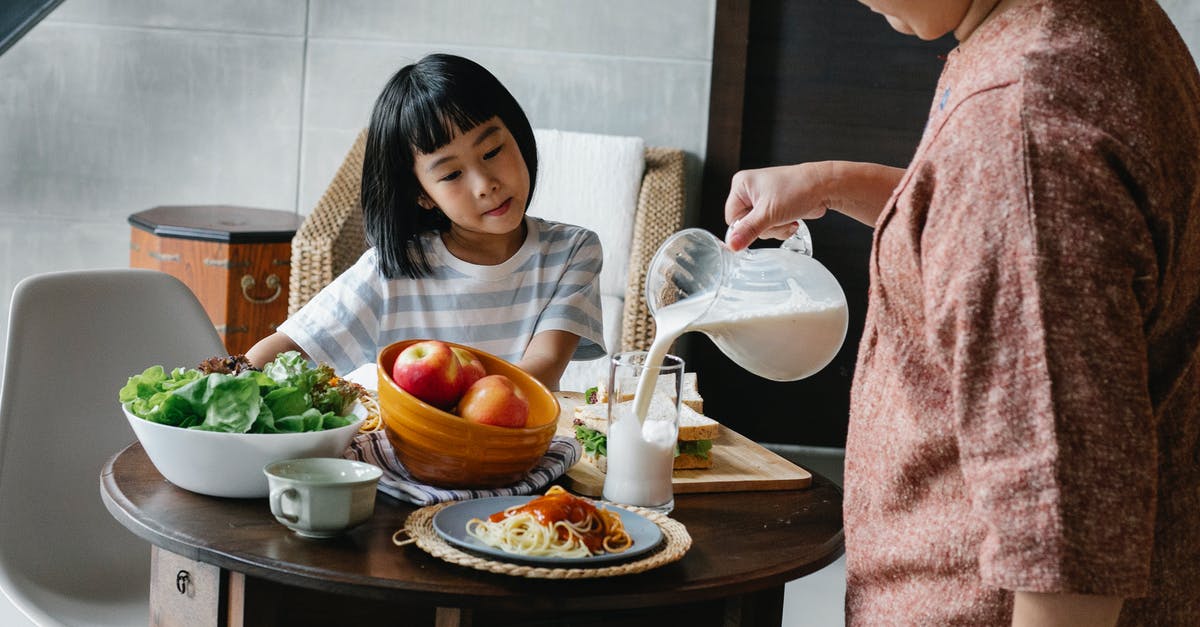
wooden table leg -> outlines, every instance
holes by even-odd
[[[446,607],[436,607],[435,627],[471,627],[472,623],[472,612],[470,609]]]
[[[745,595],[732,597],[726,600],[724,627],[778,627],[782,626],[784,592],[784,587],[780,586]]]

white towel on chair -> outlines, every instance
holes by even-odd
[[[624,300],[635,213],[645,166],[644,141],[640,138],[539,129],[535,129],[539,158],[537,184],[528,214],[546,219],[585,227],[597,233],[604,251],[600,280],[606,347],[610,354],[620,347],[621,316]],[[607,372],[606,359],[593,362],[572,362],[560,383],[562,389],[582,390],[596,384],[598,372]]]
[[[613,136],[538,129],[534,132],[538,142],[539,166],[537,183],[529,213],[538,217],[585,227],[598,233],[604,250],[604,267],[601,277],[601,294],[623,297],[626,285],[628,257],[632,238],[633,219],[644,170],[644,142],[641,138]]]

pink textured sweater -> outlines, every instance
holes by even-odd
[[[850,625],[1009,624],[1013,590],[1087,593],[1127,597],[1121,624],[1198,625],[1200,617],[1200,77],[1186,48],[1154,0],[1041,0],[992,16],[950,56],[940,80],[923,139],[899,187],[875,227],[868,315],[854,384],[846,458],[845,518],[848,568],[847,612]]]

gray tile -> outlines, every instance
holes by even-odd
[[[33,274],[61,270],[128,266],[130,227],[124,220],[90,221],[77,220],[69,222],[37,216],[14,216],[0,215],[0,284],[9,286],[0,297],[9,298],[15,284],[25,277]],[[7,299],[2,310],[7,313]]]
[[[445,47],[438,50],[472,57],[495,73],[521,103],[535,127],[643,137],[648,145],[680,147],[698,156],[704,153],[707,123],[707,97],[710,69],[707,63],[554,54],[528,50],[464,49]],[[375,98],[384,83],[400,67],[433,50],[425,46],[324,40],[313,40],[309,47],[309,71],[305,104],[306,131],[314,128],[347,130],[365,125]]]
[[[300,198],[298,212],[305,215],[309,214],[321,198],[357,136],[359,129],[335,129],[307,128],[304,135]]]
[[[610,0],[598,3],[590,0],[530,0],[498,2],[491,0],[311,0],[310,34],[314,37],[387,40],[434,45],[515,48],[620,56],[702,60],[711,60],[711,35],[716,3],[711,0]]]
[[[203,1],[189,0],[66,0],[46,20],[53,21],[176,29],[213,30],[228,32],[304,36],[307,3],[295,0],[207,0]]]
[[[0,214],[0,313],[0,338],[7,338],[8,315],[13,289],[20,280],[34,274],[56,271],[106,267],[127,267],[129,259],[129,227],[124,220],[89,221],[57,219],[35,215],[20,216]],[[7,342],[0,344],[0,377],[3,377],[3,361]],[[7,601],[0,596],[0,606]],[[10,624],[0,619],[0,624]]]
[[[0,142],[0,214],[37,214],[73,219],[125,218],[129,213],[159,204],[225,203],[288,209],[295,207],[300,117],[300,92],[303,42],[299,39],[176,31],[120,29],[44,22],[0,58],[0,113],[5,141]]]

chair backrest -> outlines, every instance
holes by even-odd
[[[654,326],[645,301],[645,273],[651,257],[665,238],[682,227],[685,198],[684,154],[680,149],[647,146],[644,150],[644,167],[630,228],[628,259],[623,280],[625,287],[620,313],[611,317],[620,323],[619,343],[608,347],[609,351],[647,349],[653,338]],[[289,313],[294,313],[332,280],[346,270],[366,249],[359,198],[366,134],[364,130],[356,140],[323,196],[293,238],[289,301]],[[607,250],[613,243],[602,240]]]
[[[129,376],[155,364],[166,367],[191,366],[208,357],[226,352],[208,316],[192,292],[179,280],[157,271],[119,269],[48,273],[27,278],[16,286],[11,303],[4,377],[0,393],[0,590],[38,624],[128,625],[148,622],[149,546],[120,525],[107,513],[98,492],[99,474],[105,461],[135,439],[118,404],[117,394]]]

